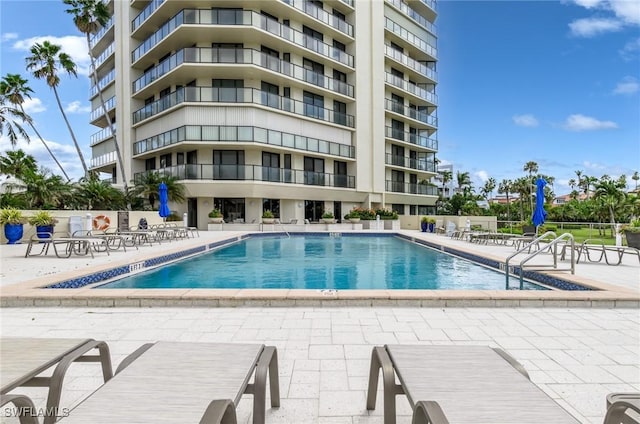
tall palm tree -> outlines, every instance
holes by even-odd
[[[31,155],[27,155],[24,151],[19,149],[19,150],[6,151],[4,155],[0,155],[0,173],[13,176],[21,180],[23,180],[27,175],[37,173],[37,164],[35,158]]]
[[[534,161],[527,161],[523,167],[523,171],[528,173],[529,180],[531,185],[535,184],[534,174],[537,174],[539,169],[538,164]],[[533,189],[529,189],[529,193],[528,198],[531,212],[533,209],[533,202],[531,194]]]
[[[484,184],[481,190],[481,192],[485,200],[489,201],[489,197],[492,193],[493,191],[496,187],[496,181],[494,178],[490,177]]]
[[[458,171],[456,174],[456,179],[458,187],[458,191],[461,192],[465,191],[465,188],[470,188],[472,184],[469,172],[462,172]]]
[[[106,119],[112,135],[123,184],[124,192],[128,191],[127,180],[122,156],[116,134],[116,130],[107,109],[102,90],[98,87],[99,81],[94,57],[92,53],[91,39],[90,36],[95,33],[101,28],[105,27],[111,17],[111,13],[108,8],[105,1],[99,0],[63,0],[63,3],[72,7],[65,11],[73,16],[73,21],[79,31],[85,35],[91,64],[93,82],[96,86],[101,104],[103,114]]]
[[[634,180],[635,184],[635,189],[633,189],[637,191],[638,187],[638,181],[640,180],[640,176],[638,172],[639,171],[635,171],[632,176],[631,179]]]
[[[445,191],[447,184],[451,181],[452,177],[452,171],[446,170],[442,171],[440,171],[440,177],[442,181],[442,197],[444,200],[445,196]]]
[[[168,199],[175,202],[180,203],[184,202],[186,199],[184,185],[178,182],[178,177],[163,174],[151,171],[145,174],[140,178],[136,180],[134,191],[136,195],[143,196],[149,201],[152,209],[154,209],[160,183],[163,182],[167,185]]]
[[[18,119],[24,122],[30,122],[31,118],[19,109],[15,108],[9,98],[5,95],[0,93],[0,137],[6,133],[12,146],[15,147],[19,136],[23,138],[28,142],[30,139],[27,133],[17,121]]]
[[[601,202],[608,210],[611,224],[612,224],[612,228],[615,227],[615,210],[618,206],[623,204],[626,198],[626,193],[624,192],[624,188],[618,181],[614,181],[610,179],[602,179],[595,187],[594,196],[594,200]]]
[[[32,55],[26,58],[27,70],[31,70],[35,78],[40,79],[44,79],[49,87],[53,90],[58,105],[71,136],[83,168],[85,175],[89,172],[83,155],[74,133],[65,113],[57,90],[60,80],[58,73],[59,68],[71,75],[77,76],[76,64],[72,60],[70,56],[61,51],[61,46],[45,41],[41,44],[36,42],[31,48],[30,51]]]
[[[18,107],[23,114],[27,115],[22,105],[23,105],[25,98],[31,98],[32,89],[27,85],[28,81],[24,79],[18,74],[7,74],[0,82],[0,94],[7,96],[10,102]],[[70,181],[69,177],[62,166],[45,141],[33,124],[32,120],[27,121],[42,143],[52,158],[58,166],[67,180]]]
[[[503,179],[500,183],[498,187],[498,192],[501,193],[505,193],[506,195],[507,207],[507,220],[511,220],[510,213],[510,200],[509,195],[512,190],[513,182],[509,179]]]

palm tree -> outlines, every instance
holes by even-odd
[[[496,187],[496,181],[495,179],[491,177],[486,181],[485,182],[481,190],[481,192],[485,200],[489,201],[489,197],[493,191]]]
[[[61,103],[57,88],[60,82],[60,78],[57,71],[59,67],[70,75],[77,76],[76,66],[68,54],[61,52],[61,46],[45,41],[42,44],[38,43],[34,44],[30,50],[32,55],[26,58],[27,70],[31,70],[35,78],[46,80],[47,84],[54,92],[57,103],[71,136],[81,162],[85,175],[89,172],[81,150]]]
[[[5,95],[11,103],[19,107],[20,111],[25,115],[27,115],[22,105],[23,105],[25,98],[31,98],[32,89],[27,85],[28,81],[24,79],[18,74],[7,74],[0,82],[0,94]],[[42,143],[62,172],[67,180],[67,182],[71,180],[43,138],[33,124],[31,119],[27,121]]]
[[[506,195],[507,207],[507,220],[511,220],[510,213],[510,200],[509,195],[512,189],[513,183],[510,179],[503,179],[500,183],[498,187],[498,192],[501,193],[505,193]]]
[[[447,184],[451,181],[452,177],[452,171],[446,170],[444,171],[440,171],[440,177],[442,181],[442,196],[443,200],[445,196],[445,189]]]
[[[471,184],[472,185],[470,176],[469,172],[462,172],[458,171],[456,174],[456,179],[458,187],[458,192],[466,192],[465,188],[471,188]]]
[[[31,208],[35,209],[50,208],[61,208],[65,202],[62,200],[71,196],[72,185],[64,181],[60,175],[53,175],[47,170],[42,167],[39,171],[27,175],[23,180],[27,188],[24,194]]]
[[[34,174],[37,172],[37,166],[35,158],[31,155],[27,155],[24,151],[19,149],[20,150],[6,151],[4,155],[0,156],[0,173],[13,176],[21,180],[23,180],[27,175]]]
[[[539,168],[537,163],[533,161],[528,161],[523,167],[523,171],[524,171],[528,173],[529,180],[531,185],[535,185],[535,181],[533,175],[538,173]],[[532,197],[529,193],[528,197],[529,199],[530,210],[533,211],[533,202]],[[532,189],[529,189],[530,194],[531,193]]]
[[[93,82],[96,86],[101,104],[103,114],[111,131],[114,142],[115,149],[123,183],[124,192],[128,191],[127,180],[122,156],[116,134],[116,130],[107,109],[102,90],[98,87],[99,81],[94,57],[92,53],[92,49],[90,35],[94,34],[101,28],[105,27],[111,18],[111,14],[105,1],[100,0],[63,0],[64,4],[71,6],[66,12],[72,15],[74,23],[80,32],[85,34],[86,38],[91,65]]]
[[[519,178],[514,181],[512,187],[513,191],[519,194],[520,214],[520,220],[524,222],[524,215],[525,217],[524,208],[524,202],[527,197],[530,197],[531,189],[531,185],[530,181],[528,177],[522,177],[524,178]]]
[[[178,177],[167,175],[152,171],[145,174],[140,178],[136,180],[134,191],[138,196],[143,196],[148,200],[153,210],[155,207],[155,201],[158,195],[158,189],[161,182],[165,183],[167,187],[168,195],[169,200],[174,202],[181,203],[186,200],[184,184],[178,183]]]
[[[623,204],[626,198],[626,193],[624,192],[624,188],[618,181],[614,181],[610,179],[602,179],[595,187],[594,200],[598,201],[608,209],[611,225],[612,223],[612,231],[615,226],[615,210],[619,205]]]
[[[7,134],[11,144],[14,148],[17,143],[18,135],[28,141],[27,142],[31,140],[26,132],[16,120],[18,119],[24,122],[30,122],[31,118],[22,111],[12,106],[12,103],[6,95],[0,93],[0,136]]]
[[[126,207],[126,200],[123,192],[106,181],[101,181],[96,173],[91,172],[87,178],[82,178],[76,189],[76,200],[81,207],[91,210],[114,210]]]
[[[635,171],[632,176],[631,179],[634,180],[635,184],[635,191],[637,191],[638,187],[638,181],[640,180],[640,176],[638,172],[639,171]]]

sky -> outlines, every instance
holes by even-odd
[[[569,180],[576,177],[575,170],[594,177],[627,175],[630,189],[636,185],[629,177],[640,168],[640,0],[492,1],[461,1],[439,0],[436,24],[438,31],[438,121],[439,159],[445,164],[453,164],[454,172],[468,172],[478,190],[490,176],[498,182],[524,176],[523,165],[531,160],[538,164],[540,173],[555,177],[554,189],[557,195],[570,193]],[[81,177],[82,169],[53,94],[46,84],[30,75],[24,64],[33,43],[48,40],[62,46],[78,65],[78,77],[62,75],[59,90],[61,101],[88,163],[91,157],[89,137],[100,129],[89,124],[89,60],[84,36],[77,31],[62,1],[0,0],[0,76],[16,72],[28,79],[34,93],[24,106],[42,135],[72,178]],[[40,164],[59,174],[57,168],[35,135],[30,144],[19,142],[18,147],[33,155]],[[11,149],[7,137],[0,138],[0,151]]]

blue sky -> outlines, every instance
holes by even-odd
[[[494,1],[442,1],[438,3],[438,36],[439,158],[445,163],[453,163],[455,171],[469,171],[478,189],[489,176],[501,180],[523,176],[522,166],[528,161],[537,161],[541,173],[556,177],[556,194],[569,193],[568,182],[578,169],[591,176],[631,174],[640,170],[640,0]],[[84,37],[77,32],[61,1],[0,0],[0,74],[19,73],[28,78],[35,93],[26,107],[40,131],[73,177],[82,175],[81,167],[52,93],[45,83],[34,79],[25,71],[24,60],[32,43],[47,39],[62,46],[79,66],[78,78],[63,76],[59,88],[61,99],[88,162],[91,157],[88,138],[99,129],[89,125],[89,64]],[[35,136],[30,144],[18,144],[55,173],[56,167]],[[0,150],[10,149],[7,139],[1,139]]]

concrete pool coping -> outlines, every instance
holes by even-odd
[[[542,273],[593,289],[588,291],[457,290],[340,290],[256,289],[94,289],[99,283],[77,288],[42,288],[53,284],[74,279],[82,275],[104,272],[138,263],[235,238],[245,237],[256,232],[227,231],[223,232],[201,232],[201,237],[123,252],[117,251],[108,256],[98,253],[94,259],[84,257],[64,259],[45,257],[23,258],[26,246],[0,246],[3,279],[13,272],[23,275],[11,275],[12,282],[3,282],[0,288],[0,307],[38,306],[99,307],[201,306],[222,307],[245,306],[356,306],[487,307],[627,307],[640,308],[640,290],[634,282],[640,277],[640,264],[624,263],[617,267],[599,263],[581,263],[576,266],[576,275],[561,271],[538,271]],[[379,233],[394,234],[439,246],[441,250],[454,250],[501,263],[514,250],[453,240],[448,237],[408,230],[393,230]],[[627,281],[626,286],[616,284],[616,279]],[[40,274],[32,270],[34,265],[39,266]],[[46,271],[46,266],[55,266],[52,270]],[[371,231],[361,232],[371,235]]]

